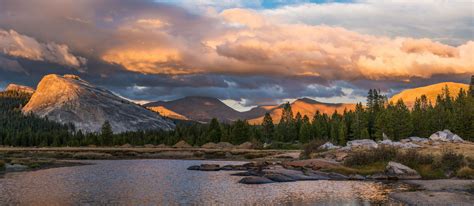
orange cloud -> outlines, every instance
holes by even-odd
[[[102,59],[108,62],[122,65],[128,70],[144,73],[159,74],[190,74],[199,72],[252,75],[257,74],[269,74],[293,76],[315,76],[328,79],[352,79],[356,78],[375,79],[411,78],[415,77],[428,78],[437,74],[459,74],[474,73],[474,42],[470,41],[457,47],[447,45],[427,39],[417,39],[400,37],[396,38],[361,34],[342,28],[322,25],[318,26],[313,26],[302,24],[286,24],[272,21],[255,11],[242,9],[230,9],[212,17],[216,21],[209,21],[214,24],[204,28],[212,28],[200,37],[179,35],[177,25],[168,25],[163,29],[161,21],[145,20],[134,22],[136,24],[159,24],[153,31],[147,30],[143,27],[138,31],[133,29],[134,35],[140,34],[141,42],[154,42],[149,45],[137,47],[133,44],[118,48],[112,48],[103,55]],[[126,30],[121,32],[131,32]]]

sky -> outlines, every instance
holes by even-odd
[[[35,87],[45,74],[75,74],[87,81],[108,89],[125,98],[142,102],[162,100],[172,100],[188,96],[207,96],[219,98],[234,108],[242,111],[257,105],[275,104],[303,97],[307,97],[328,102],[363,102],[369,88],[377,88],[390,95],[405,89],[447,81],[468,83],[474,71],[474,0],[405,1],[363,0],[359,1],[305,0],[222,0],[218,1],[202,0],[123,0],[46,0],[30,1],[0,0],[0,89],[11,82]]]

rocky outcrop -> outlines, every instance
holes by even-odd
[[[378,145],[375,141],[368,139],[361,139],[359,140],[355,140],[347,142],[347,147],[354,148],[354,147],[369,148],[377,148],[378,146]]]
[[[61,76],[53,74],[45,76],[39,83],[36,92],[32,95],[31,99],[21,112],[26,114],[33,113],[41,117],[46,117],[50,120],[65,124],[70,123],[74,124],[75,128],[84,132],[98,132],[105,121],[109,122],[114,133],[119,133],[127,131],[148,130],[157,129],[166,130],[173,129],[175,125],[170,121],[161,117],[157,114],[142,107],[117,96],[107,90],[95,86],[73,75],[69,75]]]
[[[32,94],[36,91],[31,87],[20,85],[14,84],[10,84],[6,87],[5,91],[14,91],[21,92],[29,94]]]
[[[429,139],[435,141],[452,142],[463,142],[464,140],[460,137],[457,135],[453,133],[449,130],[445,129],[445,130],[434,133],[429,137]]]
[[[378,144],[380,145],[396,147],[406,149],[419,148],[422,146],[409,142],[394,142],[390,140],[382,140],[384,141],[379,141]]]
[[[406,166],[402,164],[396,162],[390,161],[386,167],[386,168],[385,172],[387,176],[391,178],[402,179],[420,179],[421,177],[417,171]]]

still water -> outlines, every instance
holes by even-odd
[[[307,181],[258,185],[246,185],[237,183],[242,177],[231,176],[231,172],[213,172],[191,171],[186,170],[188,166],[204,163],[233,164],[239,164],[243,162],[228,162],[176,160],[106,160],[102,161],[83,161],[93,164],[83,166],[56,168],[29,172],[9,173],[0,179],[0,205],[7,205],[363,205],[392,203],[387,196],[392,187],[381,183],[371,182],[341,181]]]

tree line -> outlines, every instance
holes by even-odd
[[[152,144],[157,145],[161,144],[172,145],[181,140],[193,145],[202,145],[209,142],[229,142],[233,144],[240,144],[248,141],[261,145],[265,143],[274,145],[291,144],[303,144],[313,140],[319,140],[330,141],[336,144],[344,145],[348,141],[359,139],[367,139],[380,140],[387,137],[393,140],[398,140],[412,136],[428,137],[433,133],[440,130],[449,129],[466,140],[474,140],[474,99],[473,78],[469,91],[461,90],[453,98],[447,85],[437,97],[435,102],[430,102],[424,95],[416,99],[413,108],[409,109],[401,99],[396,102],[388,102],[387,97],[378,90],[372,89],[368,92],[366,104],[358,103],[354,110],[346,110],[342,113],[335,112],[331,115],[316,111],[313,117],[303,116],[299,113],[294,114],[289,103],[284,104],[281,119],[275,125],[270,114],[265,114],[261,125],[250,125],[246,120],[238,120],[232,123],[222,123],[213,118],[208,124],[176,120],[176,129],[171,131],[139,131],[114,134],[109,123],[105,121],[100,132],[94,133],[85,133],[76,130],[72,124],[65,125],[32,115],[23,115],[20,108],[27,103],[30,95],[14,91],[0,92],[0,145],[23,146],[85,146],[89,145],[110,146],[127,144],[138,145]]]

